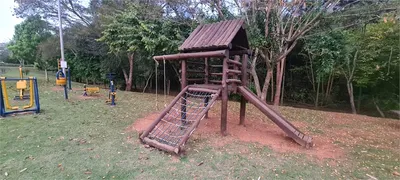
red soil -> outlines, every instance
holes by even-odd
[[[321,159],[331,158],[334,159],[342,157],[344,154],[343,150],[337,146],[333,144],[333,141],[326,137],[322,136],[313,136],[314,147],[310,149],[306,149],[300,146],[290,138],[276,125],[270,122],[267,123],[260,120],[246,119],[245,126],[238,125],[239,119],[239,115],[235,113],[228,114],[228,135],[224,136],[220,135],[220,116],[219,112],[209,111],[209,118],[202,121],[191,138],[192,139],[206,139],[214,145],[212,146],[221,147],[233,143],[237,140],[245,142],[252,142],[267,146],[278,152],[285,153],[290,152],[306,154]],[[139,132],[143,131],[158,117],[158,113],[156,114],[151,114],[143,118],[136,120],[134,124],[126,129],[127,131],[131,131],[135,130]],[[300,129],[304,129],[307,125],[305,123],[297,122],[293,122],[291,123]],[[242,149],[240,153],[246,153],[247,149]]]
[[[61,86],[55,86],[50,89],[53,91],[64,91],[64,88]]]

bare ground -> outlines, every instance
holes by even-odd
[[[360,115],[355,115],[343,113],[329,112],[322,112],[321,120],[314,122],[300,121],[297,119],[291,119],[291,122],[299,129],[313,137],[314,147],[310,149],[306,149],[298,145],[291,139],[277,126],[270,121],[265,121],[253,117],[259,115],[251,113],[256,111],[254,107],[250,107],[249,114],[246,119],[245,126],[238,125],[239,120],[239,116],[238,112],[232,111],[228,114],[228,135],[224,137],[220,133],[220,115],[218,109],[214,109],[209,112],[209,118],[202,121],[190,139],[206,140],[216,147],[222,147],[238,141],[257,143],[261,145],[269,147],[275,151],[281,153],[299,153],[322,160],[327,159],[344,159],[348,151],[348,147],[353,147],[358,144],[365,144],[376,147],[388,149],[395,151],[400,145],[400,121],[394,120],[377,118]],[[153,113],[135,121],[131,126],[125,130],[142,132],[158,117],[158,113]],[[247,149],[237,150],[242,153],[246,153]],[[318,131],[312,131],[309,129],[318,129]],[[310,110],[303,110],[308,112]]]

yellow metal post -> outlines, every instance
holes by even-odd
[[[0,78],[1,82],[2,86],[3,86],[2,91],[3,89],[4,100],[6,108],[6,109],[13,110],[18,110],[18,107],[12,107],[9,103],[7,90],[5,81],[5,77],[2,77]]]
[[[23,107],[23,109],[27,109],[32,107],[34,103],[34,99],[32,98],[34,98],[33,83],[33,77],[29,77],[29,80],[30,84],[29,82],[30,90],[30,104],[26,106]]]

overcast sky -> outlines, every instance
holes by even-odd
[[[13,7],[15,6],[14,1],[15,0],[1,0],[0,11],[0,42],[6,42],[12,39],[12,38],[14,31],[14,26],[22,21],[22,19],[19,19],[14,16],[13,15]]]

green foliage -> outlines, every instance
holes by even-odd
[[[399,74],[400,50],[398,44],[399,43],[398,39],[400,36],[400,29],[397,22],[393,21],[383,22],[385,21],[381,21],[377,23],[367,25],[364,32],[352,32],[354,38],[348,38],[353,41],[354,46],[360,49],[359,57],[357,60],[357,67],[354,79],[357,85],[369,89],[370,99],[377,99],[382,107],[380,107],[387,110],[393,108],[398,109],[399,105],[398,101],[399,97],[398,93],[399,91]]]
[[[138,8],[133,6],[111,18],[114,20],[111,24],[106,25],[105,29],[102,34],[104,34],[98,40],[107,44],[111,53],[119,54],[120,53],[127,53],[131,52],[148,53],[149,56],[156,54],[174,52],[187,35],[190,29],[187,25],[182,25],[168,20],[160,19],[154,20],[140,19]]]
[[[15,32],[12,40],[8,46],[8,49],[12,52],[12,57],[16,59],[21,62],[25,62],[28,64],[33,64],[36,59],[37,53],[37,47],[39,43],[43,41],[51,35],[47,21],[42,20],[40,16],[30,16],[21,23],[15,26]]]
[[[43,41],[38,45],[37,54],[37,58],[35,62],[35,66],[40,69],[47,69],[51,68],[56,69],[58,65],[57,66],[57,62],[60,57],[59,41],[59,37],[55,36],[53,36]]]
[[[343,58],[345,46],[345,42],[344,37],[342,33],[338,31],[334,31],[328,34],[316,35],[306,39],[304,47],[305,54],[312,64],[313,70],[315,74],[317,82],[321,80],[321,78],[325,78],[335,69],[338,64],[338,61]]]

